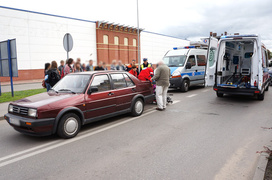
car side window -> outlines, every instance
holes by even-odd
[[[127,74],[123,74],[125,77],[126,82],[128,87],[134,86],[135,85],[133,81],[131,80]]]
[[[205,55],[197,55],[197,60],[198,66],[206,66],[206,59]]]
[[[111,86],[110,81],[108,75],[96,75],[93,79],[92,84],[91,82],[91,87],[89,88],[96,87],[98,88],[98,92],[106,91],[111,89]]]
[[[192,63],[191,64],[191,66],[195,66],[196,64],[195,56],[194,55],[191,55],[190,57],[189,55],[188,62]]]
[[[111,74],[112,80],[114,87],[114,89],[119,89],[127,87],[126,81],[123,75],[124,74],[119,73],[121,74]]]

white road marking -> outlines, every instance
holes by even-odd
[[[71,139],[63,140],[59,140],[52,142],[26,150],[9,155],[0,158],[0,162],[0,168],[7,165],[14,163],[19,161],[48,151],[71,143],[85,138],[91,136],[105,131],[121,125],[130,122],[148,115],[157,111],[153,108],[148,112],[145,112],[143,115],[126,120],[109,126],[92,132],[86,133],[80,136],[75,137]],[[20,156],[6,161],[3,160],[5,160],[22,154],[25,154],[25,155]],[[176,104],[177,103],[181,101],[179,100],[177,100],[172,102],[172,104]],[[30,152],[34,150],[35,150],[37,151],[32,152]],[[41,149],[39,150],[38,150],[36,149]],[[3,162],[1,162],[1,161],[5,161]],[[44,148],[42,149],[39,148]],[[29,153],[27,154],[24,153]]]
[[[199,94],[193,94],[185,97],[189,97],[190,98],[195,96]]]

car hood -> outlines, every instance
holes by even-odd
[[[11,104],[25,107],[38,108],[47,105],[51,105],[49,104],[54,103],[61,100],[72,97],[73,96],[79,96],[79,94],[63,93],[59,94],[55,93],[50,93],[47,92],[43,93],[31,96],[12,102]]]

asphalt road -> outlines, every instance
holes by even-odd
[[[263,127],[272,127],[271,113],[272,91],[267,91],[264,101],[258,101],[250,97],[231,97],[217,98],[211,88],[196,88],[186,93],[172,91],[174,104],[168,106],[165,112],[157,112],[154,105],[148,105],[143,115],[137,118],[133,118],[128,115],[120,116],[84,126],[80,134],[75,138],[68,140],[62,140],[55,136],[41,138],[28,136],[17,133],[4,121],[0,121],[0,179],[6,180],[21,179],[101,179],[164,179],[205,180],[216,179],[220,180],[229,179],[252,179],[259,156],[256,152],[262,150],[264,145],[271,147],[272,130],[260,128]]]

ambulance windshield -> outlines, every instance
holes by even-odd
[[[186,55],[182,55],[178,56],[165,56],[163,59],[164,63],[169,67],[180,67],[184,66],[184,64],[186,60]]]

